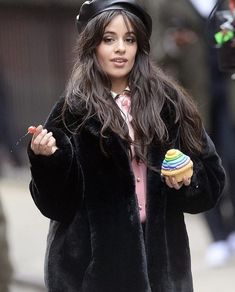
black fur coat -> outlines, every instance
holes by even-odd
[[[203,153],[198,157],[188,153],[194,163],[194,174],[190,186],[176,190],[168,188],[162,180],[158,171],[147,170],[147,221],[144,235],[140,221],[134,179],[126,144],[115,134],[110,131],[107,135],[103,147],[108,154],[104,155],[100,148],[100,123],[94,118],[87,123],[81,132],[72,135],[64,128],[57,117],[61,112],[61,102],[58,102],[49,117],[45,127],[53,132],[59,148],[52,156],[48,157],[34,155],[32,151],[28,150],[31,165],[32,179],[30,186],[32,196],[40,211],[51,220],[46,258],[46,282],[49,292],[193,292],[192,282],[189,245],[184,219],[184,212],[195,213],[206,211],[215,205],[223,189],[225,176],[220,160],[209,137],[205,133]],[[164,148],[156,143],[149,147],[148,158],[151,164],[159,170],[169,144]],[[173,124],[168,124],[168,128],[173,139],[176,132]]]

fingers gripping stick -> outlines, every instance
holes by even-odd
[[[28,133],[33,134],[36,132],[36,127],[34,126],[30,126],[28,129]]]

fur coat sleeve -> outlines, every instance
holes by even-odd
[[[204,131],[203,144],[203,149],[201,154],[197,156],[189,154],[192,160],[194,165],[193,167],[194,171],[191,182],[190,186],[184,186],[178,191],[168,188],[165,184],[165,189],[167,196],[168,205],[179,209],[184,212],[193,213],[197,213],[206,211],[214,207],[221,195],[225,182],[225,172],[223,166],[222,168],[221,160],[217,153],[214,145],[209,136]]]
[[[52,110],[44,126],[47,130],[52,132],[55,138],[58,149],[53,155],[49,156],[35,155],[32,150],[28,146],[28,154],[31,166],[32,179],[30,183],[30,189],[34,202],[42,213],[42,214],[51,219],[58,221],[69,221],[74,215],[80,203],[82,194],[81,180],[79,168],[75,155],[72,143],[72,135],[63,129],[62,123],[60,116],[63,104],[63,100],[61,98]],[[81,197],[77,195],[81,193]]]

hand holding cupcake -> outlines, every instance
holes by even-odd
[[[189,156],[188,156],[184,154],[180,151],[176,149],[171,149],[166,152],[165,158],[162,164],[161,174],[165,177],[167,185],[170,187],[173,187],[177,189],[181,187],[184,183],[184,185],[189,185],[191,181],[191,178],[193,174],[193,163]]]

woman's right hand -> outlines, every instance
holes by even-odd
[[[58,148],[56,145],[56,140],[53,136],[53,134],[52,132],[48,132],[47,129],[43,129],[43,126],[39,125],[36,129],[31,141],[31,148],[35,155],[40,155],[49,156],[55,153],[55,152]]]

